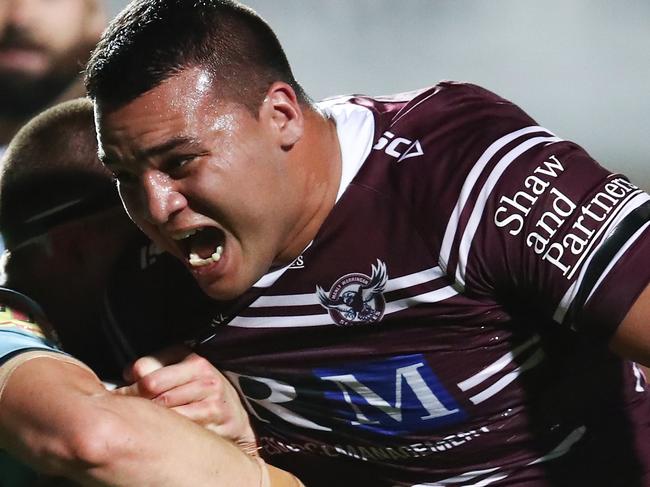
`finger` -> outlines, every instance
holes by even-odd
[[[141,378],[165,366],[155,356],[146,356],[138,359],[124,370],[123,376],[126,381],[130,383],[135,382]]]
[[[203,381],[206,387],[223,387],[219,385],[227,380],[206,360],[196,355],[185,359],[182,362],[160,368],[139,379],[136,383],[142,397],[152,398],[156,397],[173,389],[195,381]]]
[[[172,408],[199,402],[211,398],[215,405],[223,399],[223,386],[220,380],[216,380],[212,378],[206,378],[188,382],[168,390],[153,398],[153,402],[168,408]]]
[[[183,367],[178,368],[176,364],[171,366],[162,367],[150,373],[131,384],[127,386],[117,389],[113,392],[119,395],[138,397],[152,400],[162,395],[179,386],[191,381],[191,374],[185,371]]]
[[[113,394],[125,396],[141,397],[140,392],[136,384],[132,384],[130,385],[117,388],[110,391]]]
[[[218,404],[210,397],[200,401],[171,408],[174,411],[182,415],[196,423],[208,427],[214,431],[220,432],[234,430],[234,424],[233,413],[225,402]]]
[[[215,410],[214,406],[208,397],[208,399],[190,404],[172,408],[172,410],[188,418],[194,422],[200,425],[224,438],[229,439],[235,442],[239,445],[244,445],[248,446],[256,444],[255,436],[249,422],[247,414],[232,408],[228,405],[223,405]]]
[[[140,358],[124,370],[124,378],[129,382],[135,382],[145,376],[155,371],[168,365],[180,362],[188,356],[191,352],[189,348],[183,345],[169,347],[152,354]]]

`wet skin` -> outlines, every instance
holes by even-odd
[[[334,124],[317,112],[302,109],[289,85],[278,82],[270,88],[256,115],[240,104],[216,99],[209,75],[202,68],[188,68],[127,104],[115,109],[108,109],[96,102],[96,114],[101,158],[116,175],[121,196],[130,216],[146,234],[162,247],[186,263],[205,293],[216,299],[231,299],[243,293],[271,268],[290,263],[312,239],[333,205],[340,176],[340,158]],[[199,267],[191,266],[188,261],[190,251],[207,259],[220,245],[223,250],[220,260]],[[199,232],[182,239],[195,230]]]

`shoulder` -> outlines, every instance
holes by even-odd
[[[417,182],[428,185],[432,182],[423,174],[435,175],[435,181],[443,182],[448,179],[445,174],[456,179],[470,172],[482,155],[490,151],[497,151],[516,139],[546,131],[537,125],[535,121],[513,103],[477,85],[450,81],[445,81],[436,85],[416,91],[386,96],[373,97],[357,95],[335,98],[324,101],[321,106],[336,114],[337,124],[341,119],[354,131],[360,124],[347,124],[351,117],[370,119],[371,129],[363,132],[371,138],[364,165],[370,164],[393,180],[415,176]]]
[[[474,84],[454,81],[443,81],[435,85],[414,91],[374,97],[357,95],[328,99],[323,103],[332,106],[346,103],[366,108],[373,114],[377,127],[384,130],[395,129],[412,130],[419,134],[424,130],[434,130],[441,135],[450,133],[451,129],[473,126],[477,123],[512,119],[511,123],[530,124],[534,121],[512,102],[486,89]],[[487,131],[492,125],[483,127]]]
[[[44,350],[59,351],[58,340],[52,328],[39,305],[29,297],[11,289],[0,287],[0,364],[17,353],[24,350]]]
[[[372,136],[364,161],[355,181],[380,193],[399,198],[407,208],[436,208],[436,213],[446,220],[445,210],[450,212],[453,204],[464,183],[472,174],[480,171],[485,160],[538,134],[551,135],[512,102],[474,84],[445,81],[431,87],[412,92],[380,97],[354,96],[328,100],[330,110],[363,110],[373,123]]]

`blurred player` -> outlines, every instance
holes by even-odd
[[[0,146],[5,146],[20,127],[36,113],[59,100],[74,98],[84,93],[78,83],[79,73],[105,25],[105,16],[101,0],[3,0],[0,4]]]
[[[649,196],[626,179],[599,166],[581,148],[544,129],[509,101],[475,85],[448,82],[414,92],[376,99],[359,95],[313,104],[300,87],[272,30],[252,10],[227,0],[207,0],[189,5],[182,0],[135,1],[112,22],[87,65],[86,82],[95,104],[101,157],[118,179],[120,194],[131,217],[147,234],[186,265],[204,291],[216,300],[212,326],[198,341],[198,349],[237,384],[248,407],[265,454],[311,485],[433,486],[650,485],[650,397],[638,367],[611,352],[650,365]]]
[[[13,289],[0,289],[0,446],[44,473],[62,474],[83,484],[102,485],[202,485],[209,480],[255,485],[268,470],[256,458],[251,461],[223,436],[245,450],[255,441],[234,389],[203,359],[178,347],[138,360],[130,371],[134,385],[109,394],[87,365],[57,349],[55,330],[68,351],[74,351],[105,377],[119,360],[114,337],[122,338],[122,355],[143,353],[141,346],[158,347],[178,341],[193,318],[186,311],[166,326],[165,305],[149,303],[146,291],[130,295],[131,306],[152,306],[148,314],[159,333],[149,334],[150,327],[140,321],[142,310],[121,314],[119,299],[129,299],[128,290],[146,281],[162,296],[161,279],[177,284],[172,261],[164,275],[150,272],[161,265],[160,256],[142,251],[142,237],[118,205],[111,180],[96,158],[96,146],[90,101],[81,99],[49,110],[24,127],[11,143],[0,182],[0,228],[6,232],[10,255],[7,264],[7,283]],[[233,463],[206,477],[168,473],[177,457],[195,456],[201,442],[205,457]],[[201,428],[175,414],[170,416],[166,407],[205,427]],[[192,310],[200,313],[200,300],[194,300]],[[283,472],[271,470],[271,475],[289,479]],[[139,463],[149,466],[132,472]],[[152,401],[128,397],[136,394]],[[172,295],[183,301],[181,292]],[[181,283],[192,284],[178,275]],[[113,285],[113,292],[104,292]]]
[[[202,300],[177,290],[192,289],[192,281],[172,259],[158,251],[126,217],[109,172],[97,160],[93,122],[88,100],[78,100],[51,110],[47,115],[34,119],[15,141],[5,156],[0,184],[0,229],[6,238],[8,253],[4,260],[6,287],[26,295],[43,306],[66,350],[89,365],[105,379],[120,378],[123,367],[139,356],[181,341],[189,332],[193,322],[187,317],[179,327],[173,320],[183,318],[166,301],[158,302],[161,296],[168,295],[200,315]],[[131,307],[134,298],[129,292],[139,288],[138,308]]]

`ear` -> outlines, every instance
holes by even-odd
[[[302,138],[304,131],[304,115],[301,107],[294,90],[291,86],[283,82],[274,82],[269,89],[260,109],[259,116],[261,120],[266,120],[277,134],[280,144],[284,150],[289,150]]]

